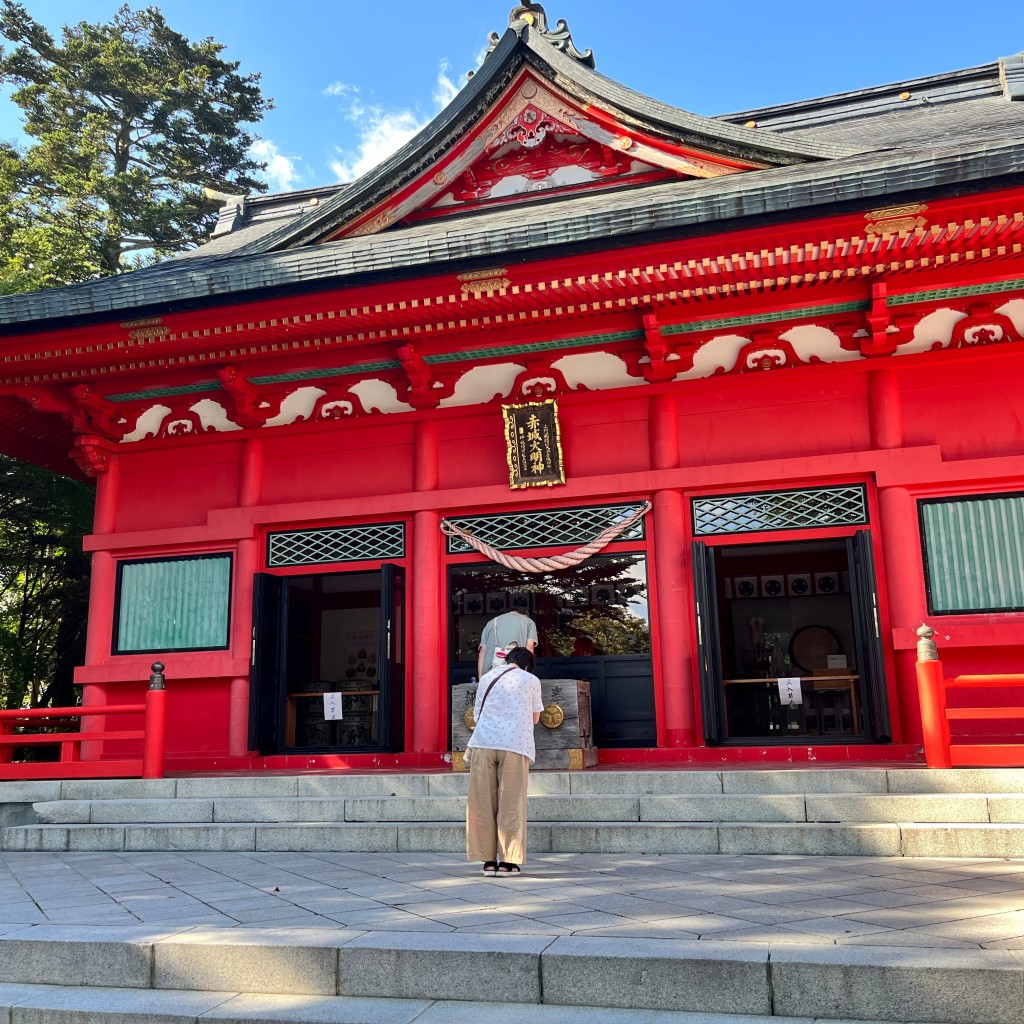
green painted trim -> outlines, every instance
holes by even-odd
[[[569,350],[628,341],[643,341],[644,331],[620,331],[539,342],[424,356],[424,362],[429,365],[450,364],[564,349]],[[870,309],[871,303],[865,300],[781,310],[752,315],[701,320],[663,326],[660,333],[664,336],[671,336],[863,311]],[[1024,277],[1013,280],[892,295],[888,297],[887,306],[894,307],[934,301],[1024,290]],[[367,372],[401,369],[398,361],[382,360],[348,366],[253,377],[249,381],[256,386],[281,384],[358,374]],[[204,382],[192,385],[154,389],[106,396],[115,403],[221,391],[220,383]]]
[[[668,336],[713,330],[722,328],[746,326],[815,316],[864,311],[870,308],[870,301],[855,301],[851,302],[776,311],[760,314],[695,321],[665,326],[661,328],[662,334]]]
[[[322,378],[343,376],[370,371],[401,369],[401,365],[399,361],[382,360],[343,367],[329,368],[255,377],[249,379],[250,383],[258,386],[268,384],[291,383],[304,380],[314,380]]]
[[[216,382],[203,382],[195,384],[177,387],[157,388],[144,391],[116,394],[105,396],[110,402],[123,402],[198,393],[209,393],[221,391],[221,385]]]
[[[424,356],[424,362],[432,365],[492,358],[496,356],[509,356],[561,349],[573,349],[625,341],[638,341],[644,338],[643,331],[621,331],[534,343],[452,353]]]
[[[931,301],[939,299],[949,299],[999,293],[1024,289],[1024,277],[1013,280],[974,285],[950,287],[928,291],[908,293],[890,296],[888,300],[888,306],[899,306]]]

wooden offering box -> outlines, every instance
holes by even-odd
[[[568,679],[542,680],[542,698],[546,707],[540,722],[535,727],[536,759],[531,769],[583,769],[597,764],[598,752],[593,746],[591,724],[590,682]],[[452,766],[454,771],[465,771],[464,752],[471,735],[472,713],[477,687],[476,683],[459,685],[452,688]]]

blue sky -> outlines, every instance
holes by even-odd
[[[679,0],[551,0],[544,4],[550,21],[567,20],[577,46],[593,49],[599,71],[657,99],[703,114],[723,113],[891,82],[981,64],[1024,49],[1024,5],[1018,0],[977,0],[967,5],[946,0],[855,0],[851,3],[747,0],[714,3]],[[263,73],[263,91],[277,106],[255,130],[263,138],[258,155],[269,162],[267,177],[274,191],[344,181],[378,163],[441,109],[480,60],[489,31],[506,29],[513,0],[380,0],[375,4],[326,0],[165,0],[158,4],[172,27],[193,39],[211,36],[226,45],[229,58],[242,60],[242,71]],[[68,22],[110,20],[118,0],[23,0],[32,15],[55,31]],[[18,137],[18,110],[0,95],[0,139]]]

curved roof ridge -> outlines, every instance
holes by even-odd
[[[570,97],[585,103],[608,106],[626,124],[649,130],[668,141],[712,153],[773,165],[840,158],[860,150],[804,136],[797,139],[736,126],[715,118],[696,115],[651,98],[607,78],[561,50],[542,33],[525,22],[507,30],[476,73],[448,105],[397,152],[359,178],[300,224],[288,224],[235,251],[239,255],[314,243],[361,217],[393,192],[416,177],[479,118],[526,62]]]
[[[976,94],[979,88],[989,85],[992,94],[1001,92],[999,80],[1001,61],[995,61],[987,64],[829,94],[822,96],[717,115],[715,119],[727,122],[764,119],[784,119],[809,112],[825,112],[830,108],[845,108],[890,95],[897,99],[901,93],[909,92],[912,97],[926,89],[948,86],[948,99],[953,100]],[[865,106],[865,117],[877,112],[877,108]]]

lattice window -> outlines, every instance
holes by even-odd
[[[268,567],[274,567],[401,558],[405,556],[405,526],[400,523],[390,523],[288,532],[271,533],[268,537]]]
[[[499,550],[511,550],[586,544],[608,527],[637,511],[641,503],[632,504],[467,517],[448,517],[448,521]],[[644,520],[642,519],[621,534],[620,540],[636,540],[645,538]],[[459,554],[473,550],[466,542],[457,537],[448,537],[448,554]]]
[[[868,523],[866,492],[863,486],[844,487],[721,496],[693,500],[694,533],[700,536],[863,525]]]

